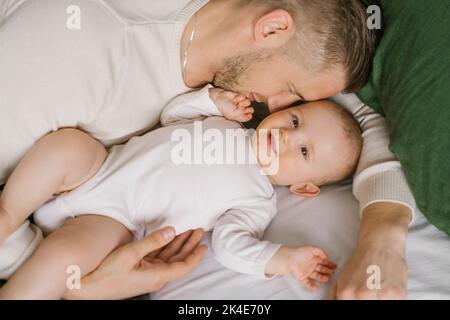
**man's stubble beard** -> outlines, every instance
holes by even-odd
[[[252,68],[261,63],[269,63],[273,56],[273,53],[267,50],[261,50],[253,52],[239,54],[231,57],[225,58],[219,70],[215,75],[213,81],[214,86],[219,87],[227,91],[240,92],[239,88],[242,88],[242,83],[245,81],[249,82]]]

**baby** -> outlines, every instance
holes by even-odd
[[[164,226],[171,225],[179,232],[195,228],[213,230],[212,245],[216,259],[225,266],[238,272],[264,277],[290,274],[312,291],[318,288],[314,281],[327,282],[337,267],[320,248],[309,246],[290,247],[261,240],[264,232],[277,212],[274,186],[289,186],[291,192],[299,196],[312,197],[319,194],[320,186],[342,180],[352,173],[359,158],[362,142],[359,126],[350,114],[337,105],[326,101],[314,102],[275,113],[265,119],[254,133],[243,129],[239,122],[251,120],[253,111],[246,97],[207,86],[202,90],[176,98],[162,113],[161,123],[166,126],[139,137],[134,137],[126,144],[113,147],[107,153],[101,144],[76,129],[63,129],[45,136],[30,150],[11,175],[0,198],[0,245],[35,209],[34,220],[49,235],[29,260],[25,262],[0,291],[0,299],[58,299],[65,293],[68,267],[77,266],[82,276],[92,272],[112,250]],[[247,161],[232,161],[229,140],[233,140],[239,156]]]

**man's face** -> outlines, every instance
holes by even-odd
[[[313,72],[292,61],[284,55],[278,54],[270,54],[266,52],[257,52],[255,53],[249,53],[226,59],[223,64],[220,70],[216,75],[213,84],[226,90],[237,92],[245,95],[252,100],[267,103],[272,112],[280,110],[299,100],[308,101],[315,101],[333,96],[344,90],[346,83],[345,72],[343,67],[335,67],[330,70],[319,72]]]

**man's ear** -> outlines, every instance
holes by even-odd
[[[320,193],[320,188],[314,184],[312,183],[303,183],[301,184],[295,185],[291,185],[290,188],[290,192],[298,196],[305,197],[314,197],[319,195]]]
[[[254,31],[254,35],[256,42],[261,44],[264,43],[266,47],[276,48],[281,46],[288,42],[292,35],[295,31],[295,27],[293,19],[290,13],[284,10],[280,9],[276,9],[266,14],[259,19],[256,23]]]

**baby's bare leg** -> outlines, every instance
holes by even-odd
[[[23,223],[27,217],[50,198],[53,194],[73,189],[87,180],[95,174],[101,166],[107,154],[103,146],[87,134],[75,129],[62,129],[46,136],[37,142],[21,161],[11,175],[0,197],[0,244]]]
[[[68,266],[80,267],[81,277],[92,272],[110,252],[116,248],[132,241],[131,233],[120,223],[110,218],[94,215],[85,215],[68,221],[59,229],[48,236],[29,260],[27,260],[0,291],[0,299],[60,299],[67,290],[67,281],[72,274],[68,274]]]

